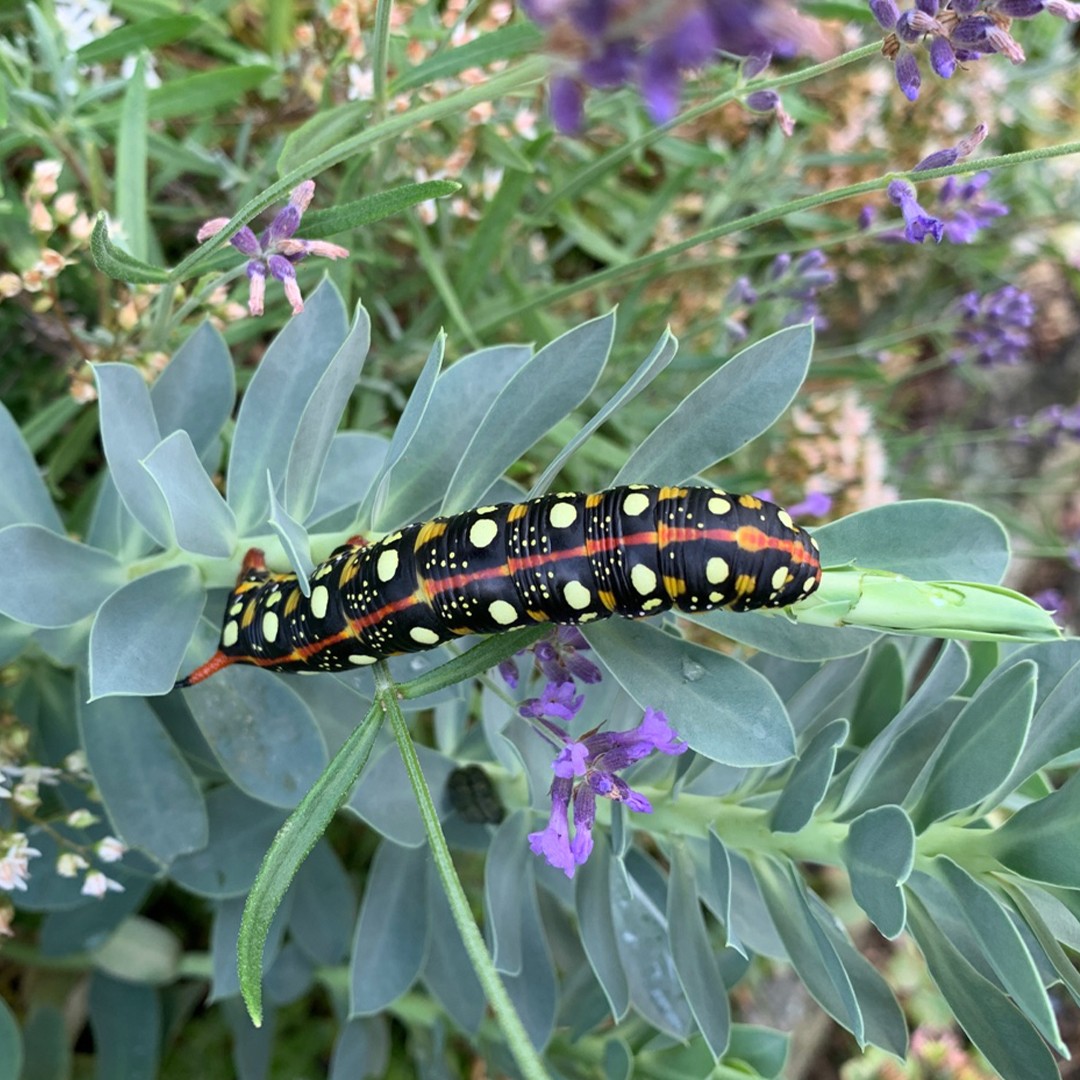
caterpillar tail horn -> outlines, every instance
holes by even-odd
[[[174,685],[174,689],[181,689],[189,687],[205,680],[219,671],[235,662],[237,658],[228,656],[219,650],[208,660],[193,671],[187,676],[177,681]]]

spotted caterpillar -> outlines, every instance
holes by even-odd
[[[310,576],[310,595],[305,598],[294,575],[268,572],[261,550],[251,548],[228,601],[218,652],[176,686],[188,687],[238,661],[284,672],[353,670],[394,654],[427,650],[461,635],[494,633],[534,623],[583,624],[615,614],[630,618],[651,616],[674,607],[689,613],[725,607],[738,611],[788,606],[812,593],[821,581],[817,544],[783,509],[750,495],[732,494],[716,488],[628,485],[593,494],[558,493],[516,504],[492,505],[406,527],[368,546],[357,540],[336,549]]]

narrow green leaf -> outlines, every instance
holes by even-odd
[[[144,263],[149,253],[149,223],[147,213],[147,180],[148,96],[145,77],[145,55],[140,55],[128,80],[123,99],[117,140],[114,206],[117,219],[121,224],[130,254]]]
[[[1033,662],[1027,661],[1008,669],[1002,675],[988,679],[956,718],[938,752],[928,764],[924,781],[916,786],[917,801],[910,815],[917,830],[921,832],[931,823],[974,806],[1001,783],[1012,771],[1027,737],[1035,700],[1037,669]]]
[[[114,245],[109,238],[107,215],[103,211],[98,214],[91,236],[91,255],[96,267],[111,278],[134,284],[163,283],[169,281],[169,271],[146,263]]]
[[[811,739],[793,768],[770,815],[770,827],[774,833],[797,833],[809,823],[825,795],[832,777],[838,748],[846,741],[849,728],[847,720],[837,719],[825,726]]]
[[[324,832],[335,813],[348,796],[368,759],[378,733],[383,713],[380,707],[374,704],[365,719],[355,730],[278,832],[263,861],[247,899],[238,944],[238,967],[243,997],[253,1023],[258,1027],[262,1021],[262,950],[273,916],[301,863]]]
[[[854,898],[884,936],[894,940],[904,930],[906,919],[906,905],[901,887],[913,870],[915,850],[915,832],[909,817],[900,806],[885,805],[866,811],[852,822],[842,848],[842,855],[849,874]]]
[[[141,19],[121,26],[83,45],[77,53],[80,64],[87,65],[104,63],[124,58],[141,50],[153,50],[162,46],[189,38],[195,30],[204,25],[204,20],[197,15],[169,15]]]
[[[1002,905],[990,891],[949,858],[940,855],[934,862],[935,867],[955,896],[960,908],[983,952],[1007,992],[1029,1020],[1058,1053],[1067,1056],[1068,1052],[1062,1041],[1053,1011],[1035,964],[1019,932]]]
[[[409,208],[431,199],[446,197],[460,190],[462,184],[446,180],[432,180],[404,185],[330,208],[304,213],[302,234],[305,239],[324,239],[396,215]]]
[[[296,176],[301,171],[313,177],[316,171],[308,165],[312,159],[332,149],[369,122],[372,106],[371,101],[352,101],[319,111],[287,136],[277,161],[277,173],[281,178]],[[313,215],[305,215],[305,223]]]
[[[963,1030],[1005,1080],[1057,1080],[1059,1072],[1049,1051],[1032,1026],[1017,1007],[991,982],[978,973],[940,929],[918,895],[909,890],[907,895],[910,929],[925,958],[932,978],[944,996]]]
[[[813,330],[806,325],[782,330],[740,352],[689,394],[639,445],[616,476],[614,483],[680,483],[732,454],[768,429],[790,404],[807,374],[813,342]]]

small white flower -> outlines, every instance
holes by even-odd
[[[95,847],[96,854],[103,862],[110,863],[119,861],[127,850],[126,846],[117,838],[110,836],[105,836]]]
[[[81,894],[101,899],[108,891],[124,891],[123,886],[117,882],[107,877],[100,871],[92,870],[87,874],[81,889]]]
[[[99,819],[86,808],[81,808],[70,813],[66,820],[66,824],[74,828],[86,828],[96,823]]]
[[[89,863],[79,854],[72,852],[67,852],[59,856],[56,867],[56,871],[59,876],[67,878],[75,878],[82,870],[89,868]]]
[[[0,888],[7,891],[26,890],[26,881],[28,877],[28,862],[30,858],[40,856],[41,852],[28,846],[28,839],[24,833],[14,833],[7,836],[8,847],[5,855],[0,860]]]

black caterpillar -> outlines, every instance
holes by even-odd
[[[630,618],[653,616],[674,606],[687,613],[727,607],[737,611],[788,606],[814,592],[821,578],[817,544],[783,509],[750,495],[733,494],[714,488],[629,485],[594,494],[556,493],[520,504],[503,504],[411,525],[367,546],[357,539],[337,549],[312,572],[310,597],[304,597],[295,575],[268,572],[261,550],[250,549],[228,603],[218,652],[176,686],[191,686],[231,663],[242,662],[285,672],[351,670],[390,655],[425,650],[461,635],[494,633],[536,622],[583,624],[615,614]]]

